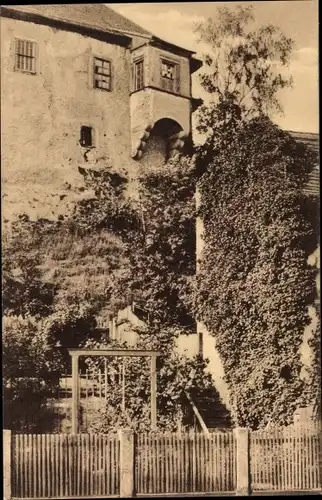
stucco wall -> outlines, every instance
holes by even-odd
[[[171,118],[178,122],[186,132],[190,132],[190,100],[182,97],[150,89],[131,95],[131,54],[129,49],[80,34],[30,22],[6,18],[1,18],[1,64],[2,151],[3,218],[11,219],[19,213],[26,212],[33,218],[38,217],[54,218],[68,214],[76,200],[92,195],[83,191],[83,177],[79,174],[78,167],[113,168],[126,174],[130,180],[129,191],[134,195],[136,188],[135,179],[141,168],[153,167],[155,161],[160,162],[159,154],[163,147],[155,148],[155,138],[143,166],[131,157],[133,146],[149,121],[153,123],[163,118]],[[35,41],[38,45],[38,71],[35,75],[14,71],[14,37]],[[94,56],[110,60],[112,65],[112,92],[94,88],[92,70]],[[151,47],[144,47],[148,53],[146,74],[155,79],[160,76],[160,54],[171,54]],[[172,54],[172,59],[179,60],[183,94],[190,95],[189,60]],[[94,134],[94,147],[88,150],[80,145],[80,129],[83,125],[92,127]],[[159,152],[156,159],[151,152],[156,148]]]
[[[310,372],[309,368],[312,366],[313,356],[312,348],[310,345],[310,341],[316,333],[318,326],[318,317],[320,306],[320,247],[319,247],[309,256],[308,260],[308,264],[315,268],[317,273],[316,276],[316,297],[315,304],[310,305],[308,308],[308,312],[310,320],[309,326],[308,324],[304,330],[302,346],[300,348],[301,360],[303,365],[301,371],[301,378],[304,380],[308,380],[310,376]]]

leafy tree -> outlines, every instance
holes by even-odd
[[[133,300],[141,306],[146,314],[147,327],[138,331],[140,339],[138,347],[157,349],[163,353],[158,362],[158,427],[176,429],[184,420],[183,412],[187,405],[185,392],[197,386],[200,390],[212,384],[211,377],[204,371],[208,360],[202,360],[198,355],[194,360],[189,360],[175,352],[175,338],[187,330],[194,330],[195,324],[191,309],[191,287],[195,272],[195,203],[194,199],[195,177],[194,163],[188,158],[182,155],[175,158],[167,164],[140,175],[138,185],[138,199],[132,201],[126,209],[127,216],[122,215],[123,223],[112,229],[121,236],[124,260],[122,268],[114,272],[114,281],[111,287],[110,307],[115,310],[129,304]],[[90,424],[92,430],[104,432],[124,423],[138,429],[146,429],[150,427],[150,376],[148,364],[140,358],[130,358],[124,361],[126,374],[126,414],[121,411],[122,394],[119,385],[113,383],[109,389],[106,405],[96,416],[91,413]],[[97,202],[97,210],[99,214],[108,214],[111,205],[106,201],[109,182]],[[108,361],[108,366],[118,370],[122,362],[118,359]],[[89,361],[89,365],[103,368],[103,360]],[[100,341],[87,340],[86,345],[100,347]],[[93,179],[89,179],[90,185],[93,185]],[[88,218],[84,210],[84,219]]]
[[[114,289],[114,295],[115,301],[121,304],[127,301],[129,296],[141,303],[153,319],[168,325],[194,326],[189,300],[190,283],[195,273],[195,228],[194,219],[195,211],[194,196],[195,174],[193,162],[184,156],[168,161],[167,167],[161,166],[141,175],[139,181],[139,199],[134,206],[137,223],[133,230],[125,233],[123,239],[127,264],[122,272],[116,278]]]
[[[279,90],[292,85],[292,79],[286,76],[284,69],[288,65],[294,43],[291,39],[286,37],[279,28],[271,24],[257,28],[251,29],[254,18],[252,6],[245,7],[239,6],[235,10],[227,7],[218,8],[216,17],[196,25],[196,30],[200,41],[209,49],[204,58],[204,71],[200,76],[201,85],[211,96],[211,106],[202,109],[202,128],[206,132],[213,122],[211,114],[218,104],[224,104],[229,110],[230,118],[249,119],[262,114],[267,115],[271,112],[282,110],[278,96]]]
[[[17,431],[33,432],[41,427],[43,429],[48,423],[48,415],[53,416],[47,406],[48,398],[52,396],[56,386],[61,367],[61,358],[44,326],[32,317],[5,316],[3,320],[3,334],[2,338],[3,360],[2,364],[4,407],[4,427]]]
[[[214,131],[217,147],[212,161],[203,167],[204,173],[199,182],[201,197],[200,213],[204,223],[204,237],[205,243],[198,280],[197,309],[199,317],[216,337],[216,345],[222,360],[234,407],[233,411],[236,423],[256,428],[271,422],[289,423],[305,389],[300,374],[301,363],[299,349],[302,342],[304,328],[309,321],[307,307],[314,299],[314,273],[307,263],[307,258],[316,244],[314,229],[301,191],[313,164],[313,157],[304,145],[298,143],[287,133],[282,131],[267,118],[259,117],[248,121],[241,121],[232,127]],[[205,156],[200,155],[198,160],[202,166]]]
[[[106,169],[100,171],[90,170],[79,168],[80,172],[84,176],[85,186],[93,195],[88,197],[76,204],[72,220],[75,230],[82,233],[97,231],[101,229],[109,230],[116,234],[122,235],[136,225],[136,219],[131,202],[127,194],[127,186],[128,182],[125,176],[117,172],[111,167],[106,167]]]
[[[3,288],[2,292],[3,298],[3,309],[5,314],[25,317],[29,315],[41,317],[50,313],[56,289],[55,284],[42,281],[42,272],[40,268],[41,260],[40,247],[41,235],[41,231],[36,231],[35,225],[25,216],[21,216],[18,220],[15,221],[10,231],[3,233]],[[41,222],[38,226],[42,227]]]

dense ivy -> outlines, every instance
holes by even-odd
[[[281,130],[265,117],[241,122],[225,131],[215,129],[216,146],[212,162],[204,166],[204,157],[201,153],[198,158],[201,170],[205,171],[199,182],[201,197],[200,213],[204,223],[204,248],[198,280],[197,309],[199,317],[216,338],[216,344],[222,360],[233,403],[234,418],[239,425],[247,425],[255,428],[271,422],[289,423],[297,406],[301,402],[305,388],[300,376],[301,363],[299,350],[303,339],[304,328],[309,322],[307,306],[313,302],[315,291],[315,272],[307,263],[307,257],[315,249],[317,242],[302,190],[315,160],[303,144],[299,144],[287,133]]]

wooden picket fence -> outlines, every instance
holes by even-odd
[[[297,425],[281,428],[273,428],[251,432],[250,454],[252,491],[312,491],[321,489],[322,475],[321,466],[322,438],[320,425],[309,424],[305,425]]]
[[[10,493],[6,498],[22,499],[83,498],[115,497],[121,494],[124,470],[127,479],[132,478],[136,495],[174,495],[233,494],[247,482],[248,476],[245,472],[245,464],[249,464],[249,491],[254,492],[321,491],[322,485],[321,461],[322,445],[321,429],[319,425],[297,426],[282,428],[273,428],[251,432],[244,429],[241,436],[240,431],[214,432],[208,434],[191,432],[173,433],[150,432],[131,435],[132,444],[120,441],[120,435],[63,434],[41,435],[13,434],[6,430],[6,447],[12,451],[6,465],[5,484]]]
[[[229,492],[234,492],[236,488],[235,445],[234,437],[232,432],[218,432],[207,435],[199,433],[162,434],[144,433],[137,436],[137,451],[135,473],[136,490],[138,494],[163,494]]]
[[[94,497],[117,496],[119,492],[119,441],[117,436],[80,434],[76,435],[64,435],[60,434],[44,435],[34,435],[18,434],[13,436],[12,445],[12,498],[39,498]]]

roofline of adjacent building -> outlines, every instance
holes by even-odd
[[[320,132],[309,132],[301,131],[287,130],[288,133],[293,135],[306,136],[310,137],[318,138],[320,134],[318,133]]]

